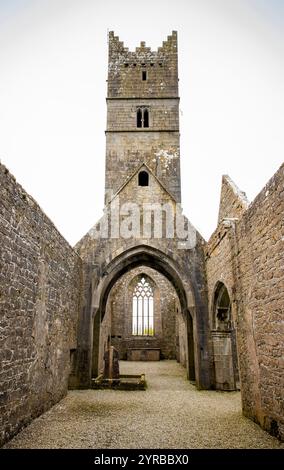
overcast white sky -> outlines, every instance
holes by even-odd
[[[0,158],[26,190],[33,196],[72,246],[83,236],[102,214],[104,189],[107,57],[107,30],[113,30],[131,51],[143,40],[155,50],[172,30],[178,30],[181,124],[182,201],[185,214],[207,240],[216,226],[222,174],[228,174],[252,201],[284,160],[284,0],[26,0],[0,0]]]

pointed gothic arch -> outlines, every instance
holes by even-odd
[[[140,245],[127,250],[122,254],[117,256],[108,264],[103,277],[93,294],[93,309],[95,317],[100,318],[100,323],[103,319],[105,314],[108,297],[113,286],[122,275],[135,268],[141,266],[150,267],[164,275],[171,283],[175,290],[179,299],[181,308],[181,313],[184,317],[187,330],[187,338],[188,338],[186,363],[188,379],[196,380],[198,388],[204,388],[202,383],[204,371],[199,370],[200,355],[196,341],[195,309],[189,303],[189,299],[193,297],[188,291],[189,287],[186,288],[180,276],[178,268],[173,259],[157,249],[149,246]],[[98,334],[94,332],[94,336]],[[98,360],[93,357],[93,360]]]
[[[154,293],[153,284],[149,278],[146,274],[143,273],[136,276],[135,283],[133,286],[132,295],[132,336],[154,336]]]
[[[214,290],[213,311],[213,318],[212,325],[214,329],[221,331],[226,331],[230,330],[231,326],[231,300],[226,286],[222,281],[218,281],[216,285]]]
[[[226,286],[222,281],[218,281],[213,292],[213,296],[211,318],[212,337],[215,380],[215,387],[219,390],[236,390],[239,379],[236,340],[235,331],[232,316],[232,304],[229,291]]]

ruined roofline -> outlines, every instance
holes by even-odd
[[[43,219],[45,219],[49,225],[53,227],[53,229],[61,238],[68,247],[73,250],[74,253],[80,258],[78,254],[74,249],[74,248],[56,226],[50,217],[46,213],[42,208],[38,202],[29,194],[17,180],[17,179],[9,170],[0,159],[0,180],[5,178],[6,181],[11,182],[17,191],[17,197],[25,203],[27,208],[29,205],[33,210],[38,211],[42,214]],[[2,188],[5,190],[5,184]],[[1,191],[1,183],[0,185],[0,189]]]
[[[217,226],[225,219],[237,219],[247,210],[249,206],[249,202],[245,192],[240,190],[238,187],[228,175],[223,175],[222,178],[221,190],[219,208]]]
[[[230,186],[232,189],[234,193],[242,202],[247,209],[251,201],[249,201],[245,192],[239,189],[239,188],[230,177],[229,175],[223,175],[222,178],[223,181],[221,182],[227,182]]]
[[[153,52],[150,47],[146,47],[146,43],[143,41],[140,42],[140,46],[136,47],[135,51],[130,51],[129,48],[125,47],[123,41],[120,41],[119,36],[115,36],[114,31],[110,31],[108,34],[108,40],[109,48],[112,52],[129,53],[133,54],[142,52],[149,53],[153,53],[157,54],[157,53],[173,51],[177,52],[177,31],[173,30],[171,35],[167,35],[167,40],[163,41],[163,45]]]

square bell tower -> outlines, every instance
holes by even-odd
[[[107,104],[105,195],[105,204],[109,202],[112,197],[129,179],[143,163],[147,165],[178,203],[181,199],[180,168],[179,100],[178,91],[178,69],[177,32],[175,30],[157,51],[153,51],[142,42],[134,52],[128,50],[113,32],[109,33],[108,83]]]

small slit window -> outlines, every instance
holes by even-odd
[[[142,72],[142,81],[146,81],[147,79],[147,72],[148,71],[144,70]]]
[[[142,127],[142,110],[139,108],[137,111],[137,127],[140,128]]]
[[[149,113],[147,108],[145,108],[144,111],[144,127],[148,128],[149,126]]]
[[[138,185],[141,186],[149,186],[149,174],[145,171],[140,171],[138,175]]]

